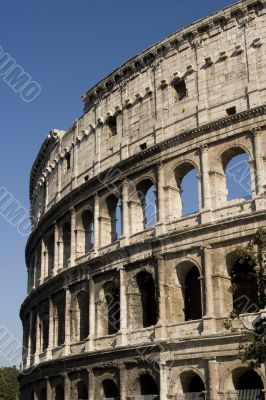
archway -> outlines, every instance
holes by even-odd
[[[86,210],[82,215],[82,219],[83,237],[83,244],[84,254],[88,253],[93,247],[94,243],[94,222],[92,213],[90,211]]]
[[[64,268],[68,264],[71,254],[71,227],[69,223],[65,223],[63,227],[62,235],[63,239],[63,264]]]
[[[249,161],[249,157],[247,153],[242,148],[238,147],[234,147],[229,149],[223,153],[222,157],[222,161],[225,177],[225,192],[227,201],[244,198],[245,199],[249,199],[252,197],[251,182],[251,177]]]
[[[102,336],[114,334],[118,332],[120,328],[120,289],[117,283],[113,281],[109,281],[102,287],[99,293],[99,299],[97,307],[98,321],[98,335]]]
[[[258,311],[258,287],[256,275],[252,261],[247,259],[243,262],[239,260],[235,263],[232,269],[231,276],[232,289],[233,297],[233,308],[237,314],[250,313]]]
[[[56,385],[55,392],[55,400],[64,400],[64,388],[63,390],[62,386],[58,385],[57,387]]]
[[[116,399],[120,397],[119,391],[117,386],[113,380],[109,379],[105,379],[102,383],[103,394],[105,399]]]
[[[138,287],[140,295],[141,301],[142,323],[144,328],[154,325],[156,325],[158,317],[157,305],[156,296],[155,285],[154,280],[151,274],[146,271],[143,271],[136,275],[136,280]]]
[[[180,377],[182,389],[184,394],[185,394],[185,399],[190,400],[195,399],[203,399],[204,397],[205,386],[200,376],[193,371],[187,371],[182,373]]]
[[[185,321],[201,319],[202,317],[201,293],[200,276],[198,268],[194,265],[188,272],[185,279]]]
[[[261,389],[263,389],[263,384],[260,376],[255,371],[250,369],[246,370],[241,369],[233,372],[233,382],[235,389],[241,391],[241,390],[254,389],[258,390],[259,393],[261,393]]]
[[[80,400],[88,400],[88,388],[84,382],[83,381],[79,381],[77,384],[77,399]]]
[[[40,400],[47,400],[47,389],[46,388],[42,388],[41,392],[40,393]]]
[[[140,388],[141,396],[159,396],[159,392],[158,387],[155,381],[151,375],[147,374],[142,374],[139,378]]]

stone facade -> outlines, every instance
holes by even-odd
[[[266,144],[266,53],[266,1],[245,0],[191,25],[153,46],[112,73],[83,96],[84,113],[67,132],[56,130],[51,131],[43,144],[32,169],[30,184],[33,230],[26,247],[26,259],[28,270],[28,295],[20,309],[24,332],[24,350],[21,376],[21,399],[28,400],[128,398],[191,398],[226,399],[237,398],[241,389],[257,389],[262,397],[266,390],[265,367],[251,371],[237,359],[239,335],[226,332],[222,323],[234,306],[234,295],[229,291],[237,268],[236,246],[247,244],[258,228],[265,226]],[[226,171],[228,163],[238,154],[247,154],[251,182],[250,197],[229,201]],[[198,211],[184,216],[182,200],[182,178],[193,169],[197,174],[198,196]],[[248,325],[263,311],[246,305],[243,309],[243,318]],[[252,281],[248,281],[242,288],[245,296]]]

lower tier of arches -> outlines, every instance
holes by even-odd
[[[242,364],[235,356],[223,355],[216,356],[210,352],[202,357],[192,358],[188,357],[185,352],[179,355],[174,351],[161,352],[158,346],[154,349],[149,348],[135,349],[135,356],[124,359],[123,354],[117,355],[113,361],[107,353],[106,358],[99,354],[99,362],[91,364],[91,360],[84,358],[67,359],[64,363],[60,364],[39,365],[27,375],[20,375],[21,389],[20,400],[94,400],[110,399],[133,400],[159,400],[174,399],[195,400],[199,399],[226,400],[237,399],[254,400],[266,400],[266,387],[265,366],[254,370]],[[196,348],[192,351],[196,354]]]

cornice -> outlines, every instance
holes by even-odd
[[[132,58],[116,69],[110,74],[95,85],[82,96],[82,99],[85,104],[84,111],[85,113],[101,100],[105,96],[118,88],[134,76],[152,66],[156,66],[157,61],[166,58],[173,53],[181,52],[189,48],[195,49],[200,47],[203,42],[206,46],[206,40],[221,33],[235,26],[242,26],[263,13],[265,8],[265,0],[243,0],[216,12],[181,29],[170,35],[165,39],[153,45],[138,55]],[[254,42],[255,47],[257,43]]]

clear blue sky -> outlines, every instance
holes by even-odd
[[[42,88],[41,96],[34,103],[24,103],[18,94],[14,93],[0,77],[1,119],[1,150],[0,187],[4,186],[24,205],[28,208],[28,186],[30,170],[35,157],[44,138],[52,128],[65,129],[82,113],[81,94],[114,69],[133,56],[182,27],[193,21],[231,4],[233,0],[222,0],[218,1],[208,0],[201,1],[197,0],[184,1],[174,0],[57,0],[9,0],[1,3],[0,45],[7,52],[21,65]],[[21,338],[21,324],[18,315],[20,304],[26,293],[26,271],[24,259],[25,239],[0,216],[1,253],[0,327],[6,326],[17,338]],[[0,365],[8,364],[0,355]]]

